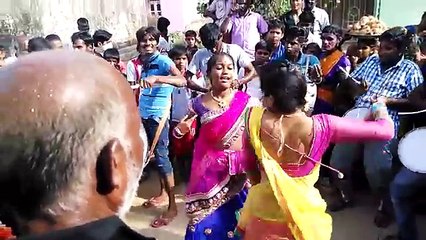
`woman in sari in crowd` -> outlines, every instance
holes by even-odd
[[[237,224],[236,214],[245,201],[247,192],[247,178],[245,172],[256,169],[255,155],[245,135],[244,114],[250,106],[260,105],[260,101],[240,91],[234,90],[233,83],[236,78],[234,68],[234,62],[231,56],[225,53],[220,53],[211,57],[207,64],[207,74],[212,86],[211,91],[192,100],[188,117],[175,128],[175,135],[182,135],[188,130],[195,115],[200,119],[201,127],[195,143],[190,180],[186,192],[186,212],[190,219],[186,232],[185,240],[224,239],[240,239],[233,234]]]
[[[345,69],[348,73],[351,69],[351,64],[348,58],[341,49],[341,46],[343,42],[343,31],[338,26],[332,25],[328,25],[322,31],[322,43],[323,53],[320,61],[323,77],[323,82],[318,87],[318,97],[315,105],[313,114],[318,114],[322,113],[329,114],[334,114],[333,99],[335,90],[341,79],[341,68]]]
[[[331,115],[321,114],[308,117],[302,110],[305,104],[306,83],[300,74],[288,70],[288,66],[284,63],[272,63],[263,67],[260,72],[261,88],[264,94],[263,103],[265,108],[253,107],[246,113],[246,125],[248,130],[249,138],[259,160],[261,178],[260,183],[251,187],[247,199],[241,212],[237,229],[244,240],[290,239],[303,240],[331,240],[332,228],[332,219],[326,212],[326,204],[313,184],[318,180],[321,157],[330,143],[378,140],[390,140],[394,134],[392,121],[388,115],[386,106],[382,103],[375,104],[368,119],[364,120],[342,118]]]

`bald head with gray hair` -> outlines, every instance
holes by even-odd
[[[146,140],[139,136],[145,136],[144,130],[140,128],[140,120],[135,102],[128,85],[117,71],[105,62],[91,54],[61,51],[46,51],[25,56],[15,63],[0,70],[0,185],[3,189],[0,198],[0,220],[11,224],[19,234],[38,232],[41,225],[45,229],[55,229],[83,224],[101,218],[122,213],[128,209],[137,188],[137,184],[143,167],[143,158],[146,151]]]

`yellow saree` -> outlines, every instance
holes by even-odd
[[[331,239],[332,229],[332,218],[325,212],[326,204],[319,192],[314,186],[319,176],[319,166],[316,166],[308,175],[301,177],[291,177],[285,172],[277,161],[270,156],[264,148],[260,139],[261,120],[263,113],[263,109],[257,107],[252,109],[248,117],[250,142],[253,146],[258,157],[264,172],[261,183],[252,187],[249,191],[248,197],[241,212],[238,228],[243,234],[245,240],[252,239],[262,240],[271,239],[319,240],[327,240]],[[267,179],[263,179],[266,173]]]

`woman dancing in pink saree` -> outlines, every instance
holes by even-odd
[[[186,191],[186,211],[190,219],[185,236],[185,240],[224,239],[239,239],[233,233],[237,224],[236,214],[243,205],[247,192],[246,186],[247,180],[245,172],[256,169],[255,156],[244,133],[245,129],[244,115],[249,107],[260,104],[259,101],[242,92],[233,90],[232,85],[234,77],[234,63],[231,57],[224,53],[212,56],[208,63],[208,75],[212,84],[212,90],[208,93],[193,100],[191,107],[192,115],[197,114],[201,121],[201,128],[195,144],[190,180]],[[194,117],[189,117],[177,126],[173,134],[182,135],[187,131]]]

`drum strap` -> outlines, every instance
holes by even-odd
[[[165,112],[160,121],[154,136],[150,149],[148,153],[148,157],[149,159],[153,158],[155,148],[159,140],[161,134],[167,121],[168,121],[170,114],[171,106],[171,102],[170,100],[166,108]]]

